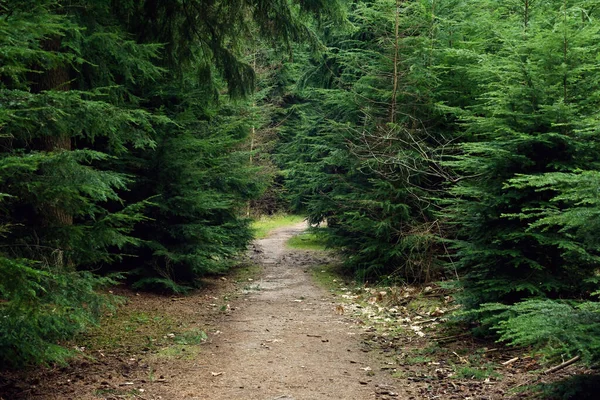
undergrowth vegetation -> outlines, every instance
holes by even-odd
[[[342,318],[358,319],[360,323],[352,326],[351,334],[360,333],[362,350],[379,354],[370,366],[374,368],[378,365],[396,379],[408,394],[420,398],[438,397],[445,398],[474,398],[494,396],[499,398],[556,399],[568,399],[591,398],[589,391],[598,384],[597,376],[573,376],[573,371],[558,370],[554,372],[548,372],[547,361],[558,362],[556,358],[546,359],[546,348],[533,338],[539,333],[544,334],[538,330],[529,330],[513,348],[502,342],[495,342],[493,338],[474,337],[469,331],[469,325],[457,320],[452,314],[461,308],[454,297],[455,292],[433,284],[426,286],[402,285],[365,285],[345,276],[339,265],[329,265],[312,268],[313,279],[333,295],[336,301],[335,312]],[[560,340],[565,338],[565,327],[557,330],[558,336],[551,346],[566,359],[569,353],[566,348],[560,346]],[[575,371],[580,373],[589,372],[579,366]],[[527,344],[528,339],[539,346],[534,347]],[[577,329],[573,329],[573,335],[578,337]]]
[[[98,292],[102,287],[116,283],[112,278],[99,278],[87,272],[65,271],[35,264],[26,260],[12,260],[0,257],[0,294],[4,300],[0,302],[0,315],[2,319],[0,326],[0,368],[25,366],[40,361],[63,364],[74,355],[74,351],[66,348],[59,344],[71,337],[100,322],[102,315],[107,311],[115,309],[118,299]],[[86,307],[79,307],[83,303]]]

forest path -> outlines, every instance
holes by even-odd
[[[362,344],[365,328],[357,319],[336,313],[337,297],[314,283],[310,269],[333,262],[327,252],[289,249],[286,244],[287,239],[306,230],[306,223],[275,229],[267,238],[255,241],[251,254],[254,263],[261,266],[260,276],[253,279],[241,278],[242,282],[234,283],[231,278],[217,277],[207,279],[204,288],[184,297],[168,297],[147,293],[137,293],[127,289],[115,289],[128,302],[115,317],[122,324],[116,324],[109,316],[106,326],[107,332],[92,340],[97,343],[90,348],[80,347],[85,356],[75,360],[67,367],[34,368],[28,371],[0,374],[0,400],[113,400],[128,399],[151,400],[352,400],[409,398],[397,394],[395,389],[384,384],[391,376],[378,367],[382,362]],[[183,332],[202,332],[207,332],[207,339],[201,342],[191,337],[192,343],[181,342]]]
[[[319,252],[286,249],[285,243],[288,239],[306,229],[306,223],[274,230],[269,237],[255,241],[254,259],[263,267],[262,278],[251,282],[251,287],[246,289],[244,298],[236,302],[234,309],[216,324],[220,332],[203,347],[203,358],[209,369],[190,366],[189,373],[181,374],[163,389],[162,397],[166,399],[178,398],[210,400],[253,399],[259,400],[284,399],[306,400],[335,399],[356,400],[378,398],[387,398],[377,384],[377,376],[370,376],[368,355],[360,350],[360,338],[356,322],[349,318],[336,314],[335,298],[312,281],[309,269],[328,262],[327,256]],[[177,393],[170,393],[169,388],[176,388]]]
[[[541,366],[529,354],[500,348],[494,343],[459,339],[440,344],[431,340],[441,332],[418,324],[435,322],[436,318],[423,318],[423,313],[455,307],[443,289],[432,297],[423,297],[426,288],[404,287],[399,295],[406,306],[398,318],[397,301],[371,303],[372,290],[364,291],[357,300],[353,290],[346,290],[338,283],[333,294],[313,283],[311,269],[333,262],[326,252],[288,249],[285,241],[307,228],[304,223],[276,230],[267,238],[256,241],[251,252],[254,264],[260,264],[260,276],[256,277],[256,267],[242,268],[228,277],[206,277],[203,288],[185,296],[164,296],[115,287],[113,291],[127,300],[117,313],[109,313],[97,331],[77,338],[68,347],[76,347],[82,354],[68,366],[38,367],[23,371],[0,371],[0,400],[326,400],[509,399],[522,398],[524,394],[514,389],[537,382],[552,382],[572,376],[577,370],[565,369],[554,374],[540,375]],[[340,315],[334,311],[342,300],[348,314]],[[384,310],[379,315],[374,308]]]

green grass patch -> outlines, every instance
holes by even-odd
[[[295,236],[289,239],[286,243],[288,247],[293,249],[308,250],[325,250],[325,243],[322,237],[315,233],[310,232],[306,232]]]
[[[406,372],[408,371],[393,371],[391,374],[392,377],[398,379],[407,379],[409,376],[410,375]]]
[[[272,216],[263,216],[257,219],[252,222],[252,228],[256,239],[260,239],[264,238],[268,236],[270,232],[277,228],[285,226],[292,225],[302,222],[305,218],[304,216],[298,215],[277,214]]]
[[[490,378],[498,379],[502,378],[502,375],[496,372],[491,364],[488,364],[481,367],[473,367],[469,366],[457,367],[456,373],[455,377],[459,379],[463,379],[484,380]]]
[[[408,365],[413,365],[426,364],[432,362],[432,360],[430,357],[420,356],[414,356],[410,357],[407,357],[404,362]]]
[[[239,283],[244,282],[249,282],[256,279],[260,276],[263,269],[260,265],[254,264],[247,264],[242,266],[241,266],[234,269],[232,278],[235,282]]]
[[[75,340],[79,346],[83,346],[90,350],[106,351],[110,352],[123,350],[137,352],[144,350],[149,350],[168,344],[166,336],[181,329],[178,325],[177,321],[168,316],[162,315],[153,315],[143,312],[129,310],[124,306],[116,311],[102,318],[99,326],[92,328],[78,336]]]
[[[182,332],[182,333],[178,334],[173,338],[173,342],[180,345],[198,345],[202,343],[208,339],[207,335],[204,331],[197,329],[190,329],[192,330]]]
[[[443,301],[438,297],[415,296],[406,306],[408,310],[415,313],[426,314],[433,312],[438,308],[443,307],[444,305]]]
[[[86,347],[86,354],[92,354],[96,351],[115,353],[137,353],[150,352],[183,354],[189,348],[189,353],[194,353],[193,347],[197,347],[207,339],[206,333],[198,328],[187,329],[186,325],[168,316],[129,310],[124,306],[116,312],[108,315],[103,318],[100,325],[81,334],[73,341],[78,346]]]
[[[197,345],[190,345],[176,344],[171,346],[162,348],[156,353],[155,358],[172,358],[190,360],[195,359],[201,351],[201,347]]]
[[[311,269],[311,274],[314,281],[322,287],[332,292],[339,292],[341,286],[346,286],[346,282],[343,276],[342,271],[339,265],[325,265],[321,266],[318,266]]]
[[[260,284],[256,283],[252,284],[245,285],[242,289],[246,292],[258,291],[262,290]]]

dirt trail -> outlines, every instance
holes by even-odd
[[[256,290],[240,301],[235,310],[218,325],[222,333],[216,336],[210,345],[210,356],[206,361],[210,367],[210,371],[202,368],[168,385],[193,395],[192,399],[228,400],[233,399],[286,399],[305,400],[338,399],[356,400],[375,398],[375,377],[369,377],[364,369],[368,367],[366,356],[359,348],[359,339],[352,328],[354,321],[335,313],[335,303],[331,295],[313,283],[307,269],[324,260],[320,260],[311,252],[285,249],[286,240],[305,229],[304,223],[274,231],[268,238],[257,241],[255,258],[265,267],[262,279],[254,283]],[[165,392],[163,398],[172,398]]]
[[[107,400],[129,399],[156,400],[319,400],[332,399],[351,400],[400,398],[392,387],[383,384],[390,377],[375,366],[379,363],[369,359],[371,353],[361,352],[361,333],[364,329],[353,319],[336,312],[336,297],[313,283],[309,269],[332,261],[325,253],[286,249],[285,241],[306,229],[305,223],[276,230],[267,238],[256,241],[252,253],[253,261],[262,266],[261,277],[240,285],[217,279],[212,287],[193,295],[171,301],[161,296],[129,294],[129,308],[144,311],[149,315],[164,314],[179,318],[183,327],[207,330],[208,340],[200,346],[182,348],[175,358],[151,352],[136,353],[96,354],[98,362],[77,361],[71,367],[34,371],[28,376],[15,376],[9,384],[0,379],[0,400],[16,399]],[[211,302],[224,297],[231,290],[235,291],[224,309]]]
[[[492,399],[530,398],[514,389],[534,383],[552,382],[590,371],[571,367],[549,375],[540,375],[541,365],[526,352],[503,348],[492,342],[478,342],[462,334],[448,336],[448,332],[439,330],[437,318],[428,318],[455,305],[443,288],[419,287],[388,288],[391,298],[379,300],[380,288],[363,288],[359,291],[338,287],[336,293],[345,298],[346,316],[335,313],[340,298],[317,286],[311,279],[310,269],[332,261],[326,253],[286,249],[285,241],[305,229],[304,223],[274,231],[268,238],[257,241],[251,251],[254,263],[262,266],[261,276],[253,280],[247,279],[255,268],[241,269],[232,278],[214,277],[205,279],[203,289],[184,297],[168,297],[116,287],[115,292],[128,300],[119,313],[106,315],[107,322],[87,339],[85,335],[66,345],[82,352],[69,366],[40,367],[25,371],[0,371],[0,400],[314,400],[337,399],[345,400]]]

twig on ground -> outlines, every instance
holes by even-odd
[[[518,359],[519,361],[519,357],[515,357],[507,361],[501,363],[501,365],[506,366],[507,366],[517,361]]]
[[[450,342],[455,341],[462,337],[471,335],[469,334],[471,333],[464,333],[456,335],[442,337],[436,338],[434,338],[434,340],[440,343],[445,342]]]
[[[468,362],[468,360],[464,357],[461,356],[454,351],[451,352],[463,363],[467,364]]]
[[[544,370],[544,374],[550,374],[565,368],[570,365],[576,362],[580,359],[580,355],[576,356],[571,359],[564,362],[545,371]]]

